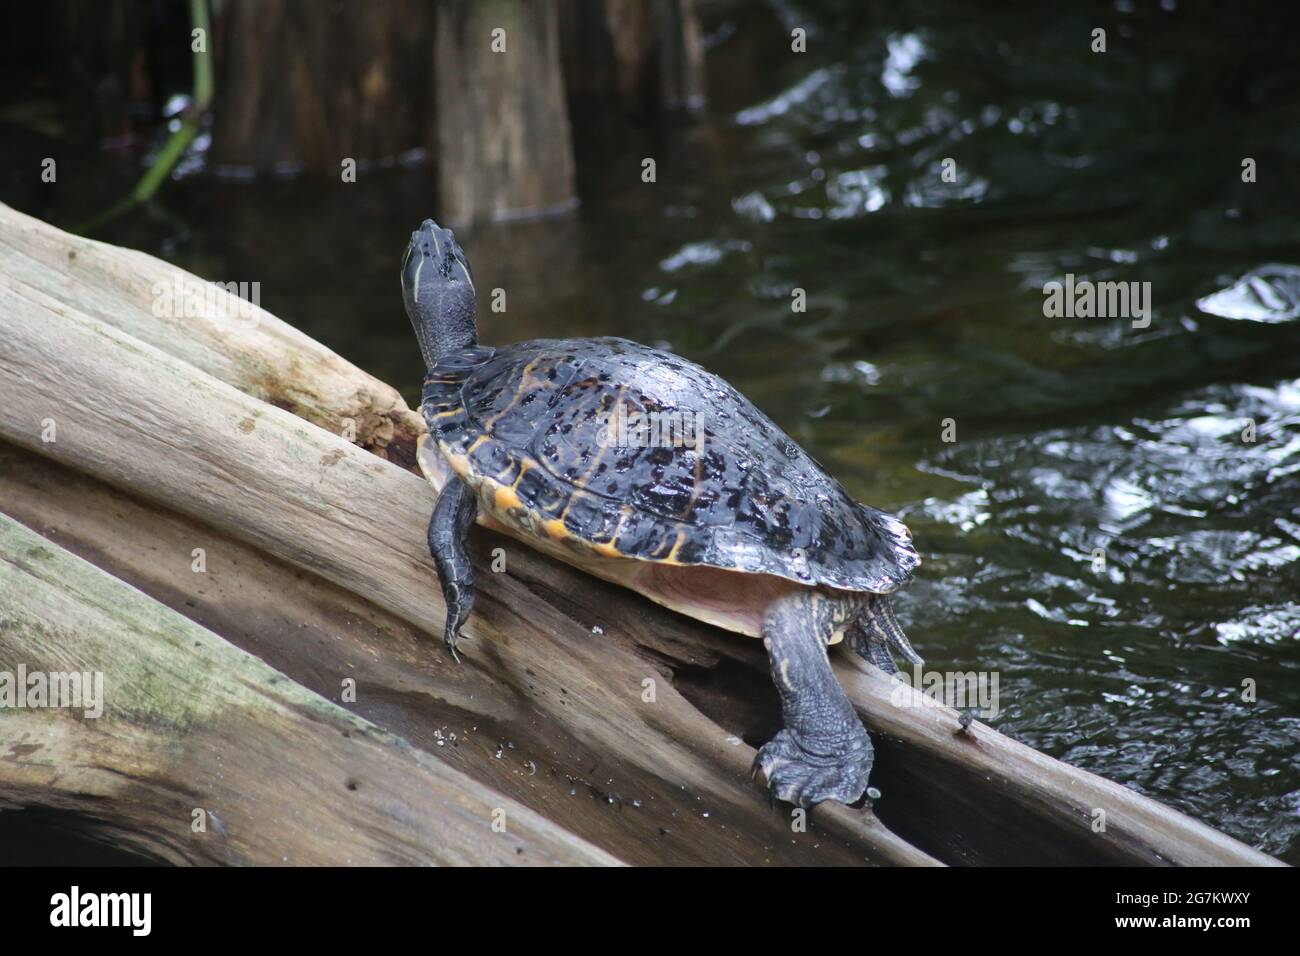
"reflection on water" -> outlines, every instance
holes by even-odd
[[[1047,752],[1172,803],[1260,847],[1300,864],[1300,368],[1296,312],[1300,233],[1294,175],[1300,144],[1292,22],[1259,31],[1224,5],[1126,4],[1069,10],[1047,3],[979,11],[946,2],[895,3],[784,2],[711,30],[710,116],[603,147],[581,170],[586,204],[576,220],[481,229],[463,236],[480,288],[508,290],[508,312],[482,316],[488,343],[545,335],[619,334],[676,349],[726,376],[769,412],[862,499],[905,514],[927,561],[899,609],[917,647],[937,670],[998,670],[1002,695],[997,728]],[[168,206],[189,231],[139,218],[115,225],[106,238],[151,249],[213,279],[262,281],[264,305],[415,396],[421,368],[397,295],[396,260],[414,223],[431,212],[429,171],[400,170],[351,186],[190,180],[171,192]],[[1149,328],[1118,319],[1044,318],[1043,285],[1068,273],[1093,282],[1149,282],[1154,306]],[[57,221],[103,205],[72,193],[68,208],[36,210]],[[810,53],[789,53],[790,26],[807,26]],[[640,182],[640,157],[658,158],[658,183]],[[1092,27],[1108,29],[1107,53],[1089,52]],[[1257,161],[1257,182],[1242,182],[1243,157]],[[940,440],[947,419],[957,440]],[[807,311],[790,308],[801,289]]]

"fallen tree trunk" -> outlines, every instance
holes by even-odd
[[[267,665],[0,514],[0,647],[6,665],[22,661],[24,679],[0,713],[2,736],[0,806],[38,806],[77,813],[119,844],[173,863],[411,864],[500,863],[609,864],[618,861],[549,821],[288,680]],[[75,698],[32,697],[35,688],[69,673],[88,677]]]
[[[635,769],[638,786],[653,780],[677,796],[671,813],[727,820],[744,846],[715,862],[752,860],[754,843],[780,860],[790,841],[879,862],[934,862],[920,847],[950,862],[1274,862],[1269,858],[1134,793],[1035,753],[978,724],[958,738],[954,712],[889,699],[895,687],[876,671],[839,662],[839,674],[877,736],[881,817],[913,843],[901,840],[870,815],[828,805],[815,810],[809,834],[791,834],[789,823],[762,810],[761,793],[745,779],[754,744],[770,735],[777,708],[759,645],[686,620],[485,531],[474,542],[482,596],[471,626],[470,663],[478,680],[509,689],[571,739]],[[12,412],[0,425],[7,439],[159,507],[174,508],[193,523],[190,542],[219,555],[231,543],[310,571],[418,628],[438,627],[443,611],[420,532],[433,504],[426,483],[84,315],[55,303],[28,284],[0,281],[0,314],[12,316],[8,350],[0,360],[0,398]],[[174,569],[165,574],[115,552],[106,560],[156,580],[156,589],[178,601],[190,592]],[[424,645],[424,675],[413,665],[412,692],[451,667],[439,644]],[[305,673],[318,648],[304,649],[285,636],[276,651]],[[419,726],[419,711],[388,702],[388,718]],[[504,548],[507,573],[492,575],[486,550]],[[82,546],[114,551],[102,529]],[[48,416],[57,426],[57,440],[41,441],[42,423]],[[339,668],[323,679],[337,684],[343,662],[316,662],[319,669]],[[394,645],[377,642],[371,653],[387,661]],[[1096,809],[1106,811],[1107,829],[1093,833]],[[646,679],[657,688],[653,704],[641,699]],[[233,383],[243,386],[238,358],[230,363]],[[188,564],[187,550],[166,560]]]

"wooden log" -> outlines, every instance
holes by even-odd
[[[437,147],[440,217],[454,224],[545,215],[569,210],[576,202],[570,129],[560,64],[556,0],[444,0],[437,6],[436,75]]]
[[[1276,866],[1280,861],[1105,778],[1069,766],[1005,736],[977,720],[963,732],[956,712],[908,686],[900,686],[874,667],[843,657],[835,671],[852,698],[872,715],[871,724],[884,751],[903,750],[877,782],[880,787],[900,787],[911,796],[906,816],[884,815],[888,823],[923,847],[949,861],[1002,865],[1025,862],[1025,847],[1032,847],[1035,865],[1069,865],[1084,862],[1107,865]],[[938,828],[925,822],[937,817],[946,821]]]
[[[0,397],[14,413],[0,424],[16,442],[221,527],[248,543],[317,573],[422,627],[437,626],[442,614],[419,533],[431,505],[427,485],[268,408],[249,404],[189,369],[78,314],[48,315],[48,303],[36,289],[0,286],[0,313],[17,315],[10,337],[16,358],[0,357]],[[475,539],[483,597],[468,632],[488,642],[470,652],[485,672],[513,687],[572,734],[605,753],[623,753],[648,771],[743,811],[757,794],[743,780],[752,744],[769,736],[775,703],[758,643],[719,634],[488,534]],[[952,736],[957,716],[944,708],[933,719],[915,706],[889,700],[893,687],[872,671],[841,661],[837,670],[877,737],[880,814],[896,830],[951,862],[1219,862],[1259,864],[1275,861],[1147,799],[1022,747],[976,724],[972,740]],[[927,860],[873,821],[839,807],[821,807],[812,819],[876,860]],[[64,412],[80,422],[72,442],[38,443],[32,419],[66,395],[78,403]],[[96,388],[87,388],[83,353],[90,348],[99,358],[110,343],[112,376],[89,369]],[[639,706],[639,680],[656,674],[667,684],[653,709]],[[509,574],[490,574],[483,547],[506,547]],[[167,393],[187,396],[183,412],[153,411]],[[1109,831],[1099,839],[1091,833],[1091,809],[1106,809]],[[136,461],[162,459],[168,466],[134,467]],[[747,741],[721,747],[723,733]],[[592,640],[593,623],[605,632]]]
[[[68,234],[0,203],[0,276],[42,290],[49,298],[48,307],[57,311],[71,309],[91,315],[264,401],[288,411],[403,466],[413,468],[416,437],[424,431],[423,421],[406,406],[399,393],[257,306],[217,286],[145,254]]]
[[[0,514],[0,660],[13,698],[0,711],[1,807],[40,806],[78,814],[114,843],[171,863],[322,864],[612,864],[618,861],[549,821],[288,680],[267,665]],[[69,673],[89,678],[59,707],[51,696],[33,697],[34,689]]]

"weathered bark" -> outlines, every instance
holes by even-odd
[[[253,657],[0,514],[0,664],[13,675],[25,664],[27,674],[103,674],[102,693],[95,703],[76,697],[77,707],[0,707],[0,807],[38,806],[77,813],[118,844],[172,863],[330,864],[613,863],[617,860],[527,809],[301,687]]]
[[[0,435],[17,444],[133,494],[151,508],[170,508],[248,548],[314,574],[421,629],[440,626],[443,610],[422,539],[433,496],[423,481],[57,301],[24,282],[0,279],[0,315],[5,316],[6,350],[0,354]],[[753,748],[770,734],[777,710],[760,644],[696,624],[482,530],[474,546],[481,591],[466,653],[478,679],[506,688],[573,740],[674,790],[674,813],[707,808],[715,819],[739,820],[740,839],[776,846],[794,836],[763,809],[761,792],[746,779]],[[877,672],[842,660],[838,673],[876,735],[880,817],[917,844],[951,862],[1203,862],[1263,864],[1274,861],[1161,805],[1027,749],[980,725],[959,737],[953,711],[889,699],[895,687]],[[858,855],[881,863],[930,861],[867,814],[825,805],[811,814],[817,841],[829,836]],[[103,530],[83,535],[85,547],[111,553],[106,561],[158,577],[143,554],[127,561]],[[298,658],[302,678],[311,674],[316,650],[286,638],[276,653]],[[343,657],[319,664],[326,687],[347,674]],[[175,572],[158,590],[185,601],[189,589]],[[507,573],[493,575],[484,549],[504,547]],[[451,664],[433,641],[424,648],[439,674]],[[1094,809],[1107,812],[1106,832],[1092,833]],[[45,417],[57,424],[56,441],[41,441]],[[655,682],[655,702],[641,700],[646,678]],[[375,642],[374,656],[385,662],[393,645]],[[750,855],[740,850],[721,861],[742,861]],[[418,725],[417,711],[402,718]]]
[[[443,218],[455,224],[477,220],[518,218],[563,211],[575,203],[574,173],[568,116],[561,73],[556,0],[446,0],[438,5],[435,73],[440,209]]]

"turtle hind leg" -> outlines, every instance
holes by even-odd
[[[894,613],[889,595],[873,595],[865,604],[855,621],[845,631],[845,641],[853,651],[877,666],[887,674],[897,673],[899,669],[892,655],[897,654],[913,665],[923,665],[924,661],[914,649],[903,632]]]
[[[477,502],[471,489],[460,479],[454,477],[442,489],[434,509],[428,529],[428,542],[441,584],[446,607],[444,640],[453,658],[459,662],[457,651],[461,628],[469,617],[475,598],[472,566],[465,548],[466,535],[477,514]]]
[[[784,728],[759,750],[754,762],[755,771],[762,769],[773,797],[805,808],[830,799],[850,805],[865,792],[874,757],[872,745],[854,708],[833,674],[827,654],[827,643],[836,627],[853,613],[845,601],[813,590],[803,590],[774,601],[764,616],[763,636],[773,679],[781,698]]]

